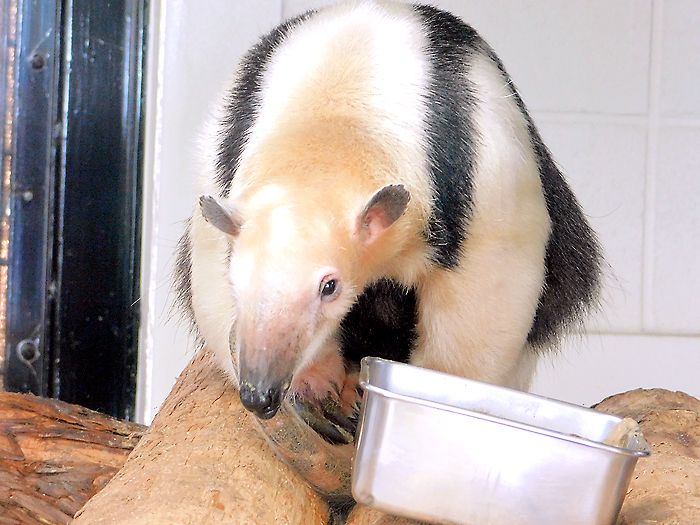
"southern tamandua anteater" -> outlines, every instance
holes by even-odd
[[[497,55],[470,26],[448,13],[429,6],[365,0],[309,12],[284,23],[262,38],[244,57],[214,119],[205,146],[208,165],[202,176],[202,196],[179,246],[176,281],[178,297],[202,340],[219,354],[221,368],[236,379],[243,404],[261,418],[273,418],[285,396],[290,394],[303,414],[322,414],[312,424],[330,441],[343,443],[352,427],[357,394],[347,374],[363,355],[376,355],[493,383],[527,390],[538,354],[549,348],[597,302],[601,261],[599,246],[575,198],[540,137],[520,97]]]

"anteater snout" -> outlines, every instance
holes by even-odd
[[[254,413],[259,417],[263,419],[270,419],[278,412],[282,399],[282,389],[273,387],[261,387],[255,386],[248,382],[242,382],[239,389],[241,402],[246,409]]]

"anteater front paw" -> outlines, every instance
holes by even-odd
[[[291,389],[291,400],[295,410],[302,419],[326,441],[335,445],[352,443],[357,425],[361,396],[358,386],[357,374],[347,374],[341,356],[336,352],[329,352],[325,358],[312,364],[300,373],[293,381]]]
[[[295,396],[291,403],[299,416],[316,432],[326,441],[334,445],[348,444],[353,442],[358,419],[358,411],[354,409],[347,415],[333,395],[320,400],[309,401]]]

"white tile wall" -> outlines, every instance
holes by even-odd
[[[597,119],[587,121],[578,115],[534,114],[544,139],[559,162],[582,205],[604,248],[608,266],[604,296],[605,307],[596,319],[595,326],[598,330],[632,333],[639,332],[642,326],[644,211],[647,130],[644,123],[607,121]]]
[[[700,352],[697,339],[688,337],[637,335],[610,335],[589,336],[578,340],[573,338],[561,354],[543,357],[539,369],[538,380],[535,391],[539,394],[589,406],[617,393],[640,388],[664,388],[674,391],[683,391],[700,399],[700,384],[697,380],[697,372],[700,368]]]
[[[444,0],[431,3],[452,10],[476,28],[499,54],[521,92],[553,154],[563,168],[601,238],[613,274],[602,313],[592,322],[589,334],[566,345],[554,362],[543,362],[535,390],[551,396],[589,404],[608,395],[638,386],[682,389],[700,397],[697,376],[700,371],[700,65],[700,3],[696,0],[507,0]],[[155,307],[144,313],[152,332],[152,345],[144,350],[152,365],[142,383],[140,414],[148,422],[189,355],[186,336],[165,320],[168,272],[173,247],[194,200],[190,190],[197,166],[193,162],[194,141],[208,106],[243,51],[261,34],[286,17],[333,1],[309,0],[161,0],[153,31],[163,37],[153,47],[149,92],[152,118],[159,122],[152,129],[148,147],[152,154],[153,190],[149,202],[156,231],[147,241],[154,247],[151,276],[144,285]]]
[[[499,0],[488,2],[480,0],[442,0],[434,3],[459,15],[476,29],[494,48],[522,93],[528,107],[534,110],[623,114],[643,114],[647,108],[649,38],[649,26],[651,11],[649,0],[580,0],[563,2],[559,0]]]
[[[700,126],[662,126],[659,132],[657,163],[655,171],[656,178],[653,217],[653,267],[653,278],[650,299],[653,310],[653,326],[649,327],[654,332],[697,335],[700,331]]]
[[[698,93],[698,85],[700,78],[700,61],[697,56],[700,49],[700,6],[696,0],[667,0],[659,4],[660,16],[662,20],[660,49],[662,57],[661,66],[661,111],[664,116],[675,117],[689,117],[700,118],[700,97]]]

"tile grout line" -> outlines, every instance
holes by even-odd
[[[695,340],[700,339],[700,332],[694,332],[692,331],[684,332],[676,330],[674,331],[659,329],[648,330],[644,332],[638,332],[627,330],[616,331],[607,329],[601,330],[592,329],[584,333],[575,333],[575,337],[603,336],[610,337],[622,337],[629,338],[636,337],[648,339],[654,338],[690,339]]]
[[[615,114],[593,113],[566,111],[545,111],[531,110],[530,113],[537,123],[544,122],[560,124],[559,123],[618,125],[647,126],[649,121],[649,113],[637,115],[631,114]],[[696,117],[672,116],[663,116],[658,114],[658,125],[664,126],[687,127],[695,128],[700,126],[700,118]]]
[[[615,125],[631,125],[646,126],[648,122],[648,114],[641,114],[637,115],[631,114],[617,114],[595,113],[564,111],[545,111],[531,110],[530,113],[537,122],[562,123],[610,124]]]
[[[654,254],[656,211],[656,172],[658,161],[658,154],[660,110],[661,68],[663,28],[663,0],[652,0],[651,37],[649,68],[649,98],[647,140],[643,225],[643,262],[642,285],[642,333],[652,330],[655,324],[653,301],[654,295]]]

